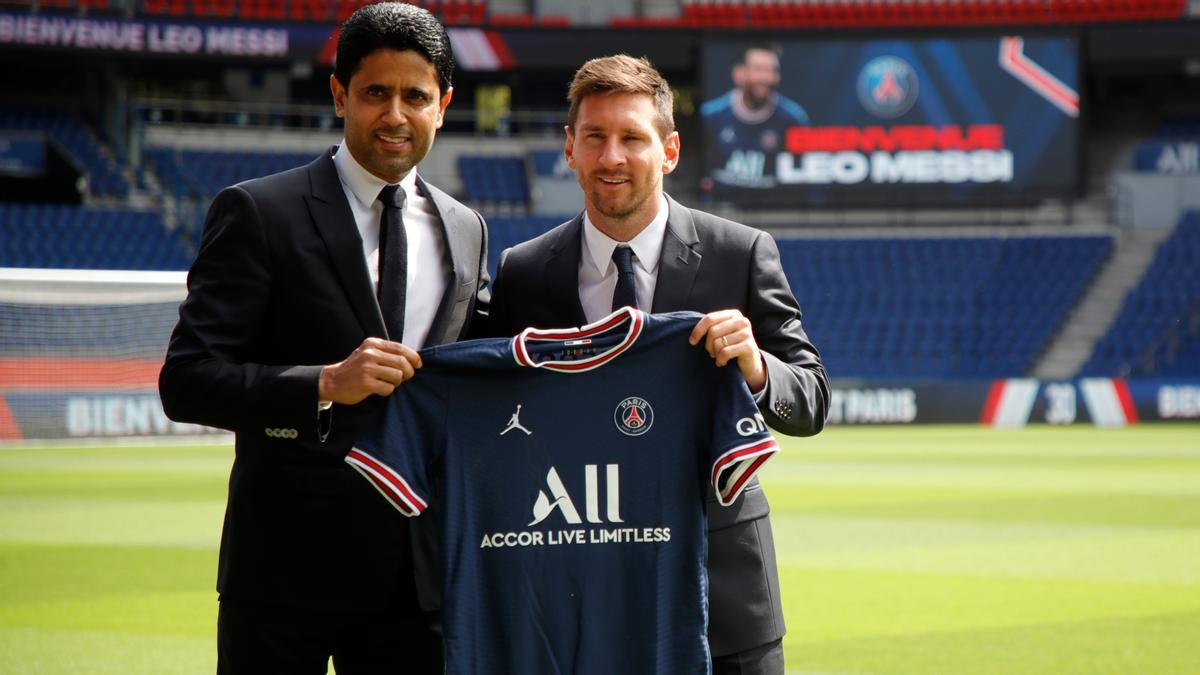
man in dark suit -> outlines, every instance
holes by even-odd
[[[692,344],[702,344],[718,365],[736,364],[744,376],[769,426],[788,435],[809,436],[822,430],[830,397],[826,373],[801,324],[801,312],[784,276],[777,247],[768,234],[681,205],[663,194],[661,177],[675,168],[679,157],[679,136],[674,130],[672,92],[663,78],[646,60],[617,55],[587,62],[576,74],[570,88],[565,154],[583,189],[586,209],[576,218],[539,237],[505,251],[497,271],[489,319],[493,334],[514,334],[529,325],[544,328],[574,326],[596,320],[624,303],[657,312],[691,310],[705,313],[690,336]],[[774,549],[765,496],[756,479],[732,508],[709,508],[710,643],[716,673],[783,673],[782,637],[784,629]]]
[[[360,8],[341,28],[331,89],[337,114],[345,119],[344,141],[307,166],[226,188],[213,201],[159,382],[164,407],[171,419],[225,428],[237,433],[219,565],[218,673],[325,673],[331,655],[338,673],[443,673],[433,519],[405,520],[342,460],[382,399],[420,368],[419,348],[462,338],[473,315],[487,311],[486,230],[481,216],[420,179],[414,169],[429,149],[451,98],[452,53],[445,29],[426,11],[408,4],[384,3]]]

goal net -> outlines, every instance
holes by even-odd
[[[164,415],[157,391],[157,379],[180,303],[186,294],[184,272],[152,272],[2,268],[0,272],[0,441],[211,434],[218,431],[199,426],[173,423]]]

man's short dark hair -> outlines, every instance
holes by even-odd
[[[336,52],[335,76],[343,87],[348,87],[353,74],[358,70],[362,60],[379,48],[388,48],[400,51],[412,50],[420,54],[435,67],[440,90],[443,95],[450,89],[455,63],[447,32],[440,22],[427,10],[410,4],[397,2],[384,2],[364,6],[355,11],[342,25]]]
[[[777,59],[782,59],[782,47],[776,43],[757,43],[746,46],[742,51],[740,63],[747,63],[748,56],[751,51],[763,51],[771,53],[775,55]]]

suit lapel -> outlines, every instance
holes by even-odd
[[[478,257],[478,251],[466,250],[467,241],[459,233],[460,206],[442,191],[427,184],[418,176],[416,182],[418,190],[432,202],[439,218],[450,259],[447,261],[449,273],[446,290],[433,321],[425,344],[429,345],[442,344],[453,340],[456,336],[447,334],[451,326],[450,318],[453,314],[458,286],[463,281],[459,277],[459,270],[466,261],[475,261]]]
[[[549,311],[549,315],[568,321],[570,326],[580,326],[586,324],[587,320],[579,298],[579,285],[578,278],[582,241],[583,213],[581,213],[561,230],[556,240],[551,245],[550,255],[545,264],[542,288],[546,294],[545,303]]]
[[[307,166],[311,190],[306,199],[314,224],[329,251],[335,271],[347,295],[350,305],[367,335],[383,337],[387,334],[363,254],[362,240],[333,162],[331,149]]]
[[[652,307],[653,312],[666,312],[683,310],[689,307],[688,299],[700,266],[702,255],[697,251],[700,242],[692,215],[689,210],[667,196],[669,211]]]

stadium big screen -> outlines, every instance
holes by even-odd
[[[705,164],[703,186],[714,198],[747,206],[839,206],[1016,204],[1071,195],[1077,186],[1079,99],[1078,41],[1072,36],[998,36],[968,38],[753,42],[706,42],[702,56],[702,121]]]

